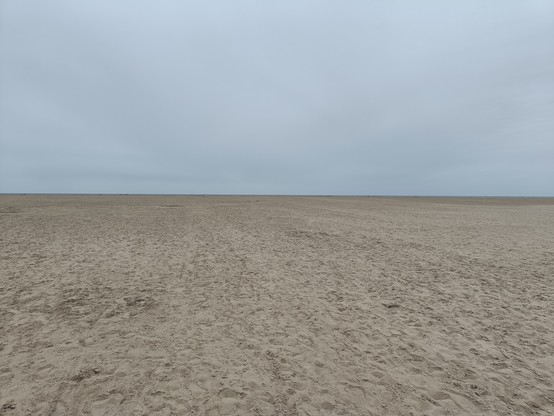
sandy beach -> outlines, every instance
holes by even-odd
[[[1,195],[0,200],[0,415],[367,415],[549,415],[554,413],[554,199],[402,198],[350,197],[80,196]]]

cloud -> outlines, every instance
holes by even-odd
[[[0,28],[0,192],[282,193],[367,194],[550,195],[554,194],[554,46],[554,6],[548,1],[515,2],[383,2],[289,1],[267,4],[254,1],[159,2],[141,1],[42,2],[31,0],[1,3]]]

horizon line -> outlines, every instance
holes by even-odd
[[[522,199],[527,198],[533,199],[542,198],[554,198],[554,195],[545,196],[535,195],[531,196],[513,195],[460,195],[416,194],[258,194],[220,193],[114,193],[104,193],[50,192],[0,192],[0,196],[95,196],[181,196],[214,197],[231,196],[240,197],[340,197],[395,198],[491,198],[518,198]]]

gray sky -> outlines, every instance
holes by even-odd
[[[248,1],[26,0],[0,0],[0,192],[344,194],[478,195],[554,195],[554,0],[402,1]]]

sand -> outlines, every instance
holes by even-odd
[[[241,197],[49,196],[16,196],[0,195],[0,413],[4,415],[177,415],[195,414],[286,415],[545,415],[554,413],[554,199],[528,199]]]

